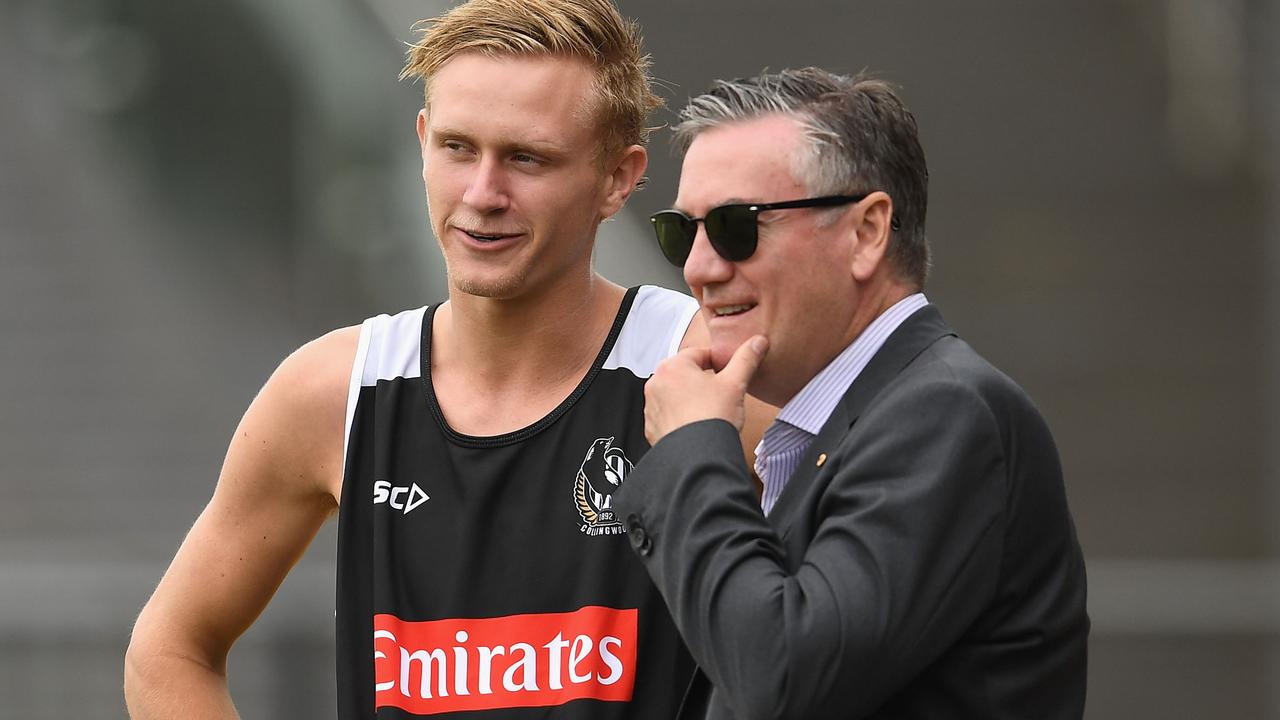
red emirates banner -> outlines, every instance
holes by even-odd
[[[631,699],[634,685],[638,610],[587,606],[573,612],[517,615],[479,619],[453,619],[419,622],[404,621],[390,614],[374,615],[375,706],[393,706],[418,715],[474,710],[558,705],[581,698],[626,702]]]

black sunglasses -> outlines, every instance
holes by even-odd
[[[758,241],[758,217],[761,212],[773,210],[836,206],[859,202],[867,197],[868,193],[854,195],[836,195],[782,202],[770,203],[722,205],[709,210],[703,218],[693,218],[678,210],[671,209],[656,213],[651,218],[660,248],[667,260],[677,267],[683,267],[695,241],[698,221],[704,223],[708,238],[713,248],[721,257],[734,262],[748,259],[755,252]],[[895,217],[892,221],[892,229],[898,229],[899,221]]]

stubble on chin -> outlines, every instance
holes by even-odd
[[[453,273],[446,270],[451,287],[464,294],[493,299],[504,299],[512,297],[524,284],[527,273],[523,272],[512,272],[496,278],[481,279]]]

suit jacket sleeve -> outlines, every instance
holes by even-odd
[[[787,539],[787,520],[762,516],[733,426],[717,420],[694,423],[669,434],[648,452],[615,496],[614,508],[628,521],[633,546],[663,595],[694,657],[736,717],[857,717],[874,710],[952,645],[990,601],[998,580],[1007,492],[1001,438],[991,411],[975,391],[957,382],[938,379],[885,389],[848,430],[815,477],[812,497],[788,512],[810,513],[811,538]]]

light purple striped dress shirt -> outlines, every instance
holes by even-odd
[[[763,484],[761,503],[764,513],[768,515],[806,451],[843,396],[870,360],[899,325],[928,302],[923,293],[915,293],[896,303],[878,317],[846,348],[821,371],[810,380],[781,410],[773,423],[767,428],[755,450],[755,469]]]

